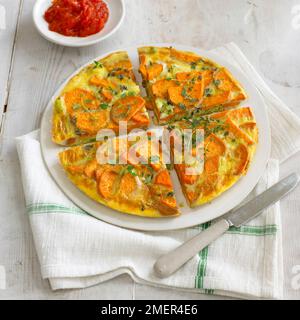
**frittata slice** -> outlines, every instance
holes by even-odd
[[[162,160],[160,147],[151,146],[152,142],[147,140],[133,141],[128,141],[126,137],[110,139],[105,142],[99,142],[87,144],[70,148],[64,151],[59,154],[60,163],[66,172],[70,180],[82,191],[91,198],[100,203],[106,206],[124,213],[153,218],[177,216],[179,212],[174,194],[173,185],[168,171]],[[114,159],[110,158],[107,162],[102,161],[98,156],[108,154],[108,150],[112,150],[111,154]],[[108,142],[113,141],[112,148]]]
[[[158,124],[162,125],[179,120],[188,115],[195,110],[200,110],[202,114],[209,114],[221,110],[225,110],[237,105],[248,97],[243,88],[227,69],[208,59],[200,56],[191,52],[180,51],[173,48],[151,47],[142,47],[138,49],[140,62],[140,66],[139,70],[143,79],[143,84],[147,92],[150,108],[154,111],[156,118]]]
[[[135,128],[148,128],[150,121],[145,105],[145,101],[140,95],[140,89],[137,83],[136,83],[132,65],[126,52],[116,52],[84,68],[69,81],[55,101],[53,114],[52,137],[54,142],[61,145],[69,146],[82,144],[96,140],[97,133],[101,130],[106,129],[110,129],[118,134],[120,121],[127,122],[128,132]]]
[[[219,196],[237,182],[246,173],[255,153],[258,141],[258,129],[251,108],[247,107],[237,109],[218,113],[208,116],[196,116],[192,119],[186,119],[169,126],[169,130],[177,130],[177,134],[173,136],[172,149],[174,160],[174,166],[187,201],[191,207],[195,207],[211,201]],[[190,142],[186,140],[186,129],[192,130],[192,135],[188,136],[191,144],[191,153],[187,157],[183,155],[180,148],[174,147],[182,142],[182,135],[185,146]],[[197,130],[201,130],[203,139],[196,139],[195,137]]]

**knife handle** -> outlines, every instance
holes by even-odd
[[[214,224],[210,227],[202,232],[198,235],[183,244],[167,254],[159,258],[154,265],[154,270],[156,275],[160,278],[164,278],[168,277],[174,273],[188,261],[211,243],[222,235],[229,229],[230,225],[228,221],[223,219]]]

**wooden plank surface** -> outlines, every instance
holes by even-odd
[[[42,113],[50,98],[58,86],[71,73],[87,61],[103,53],[137,43],[164,42],[171,42],[190,45],[210,49],[230,41],[236,42],[275,92],[300,116],[300,40],[300,30],[293,29],[291,10],[298,1],[271,0],[248,1],[226,0],[226,7],[223,0],[126,0],[127,14],[121,29],[112,37],[97,45],[79,49],[59,47],[41,38],[35,29],[31,17],[34,0],[18,1],[0,1],[6,8],[9,25],[7,29],[0,31],[0,114],[6,104],[6,115],[1,139],[0,158],[0,229],[0,265],[4,265],[7,271],[7,290],[0,290],[0,298],[43,298],[47,299],[64,298],[94,298],[98,299],[133,298],[198,299],[200,295],[181,293],[171,290],[153,288],[134,284],[130,278],[125,276],[89,289],[52,293],[46,280],[41,280],[39,266],[25,209],[18,162],[14,141],[15,137],[31,131],[39,127]],[[298,214],[300,190],[282,202],[282,209],[289,214],[283,216],[285,273],[286,275],[285,288],[286,297],[300,299],[300,292],[291,288],[292,267],[300,263],[298,238],[300,218]],[[283,175],[298,168],[300,154],[283,165],[282,169]],[[9,96],[5,93],[9,83]],[[17,20],[20,26],[16,34]]]
[[[19,0],[7,0],[3,1],[0,1],[0,53],[1,60],[0,65],[0,129],[0,136],[1,136],[5,115],[7,105],[8,95],[10,83],[10,76],[12,68],[13,56],[16,40],[16,36],[17,22],[18,22],[21,10],[21,4]]]

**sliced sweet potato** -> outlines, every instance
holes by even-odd
[[[111,117],[114,122],[118,124],[121,121],[128,121],[137,113],[143,108],[145,104],[145,100],[142,98],[138,96],[127,96],[127,97],[119,99],[120,100],[116,101],[112,107],[111,112]]]
[[[169,80],[163,79],[155,82],[152,86],[152,92],[155,97],[157,97],[164,98],[164,99],[168,98],[168,89],[172,87],[176,87],[177,85],[175,80]]]
[[[256,122],[253,122],[249,121],[251,122],[246,122],[240,125],[239,128],[244,131],[250,136],[253,141],[258,142],[258,130]]]
[[[256,122],[249,121],[249,122],[242,123],[239,127],[242,129],[249,130],[253,130],[257,128],[257,126]]]
[[[230,113],[231,118],[240,119],[242,118],[253,119],[254,117],[253,113],[250,107],[242,107],[238,109],[231,110]]]
[[[98,163],[96,159],[95,159],[91,161],[86,165],[86,166],[84,170],[85,175],[90,178],[94,178],[95,176],[96,171],[98,166]]]
[[[171,57],[188,63],[197,62],[201,59],[201,57],[189,52],[187,52],[179,51],[173,48],[171,48],[170,51]]]
[[[219,112],[211,115],[210,117],[214,119],[221,119],[228,115],[230,111],[228,110],[224,110],[226,111]]]
[[[174,197],[168,197],[164,198],[161,198],[159,202],[158,200],[155,205],[162,215],[169,216],[173,216],[178,214],[178,209],[176,201]]]
[[[235,85],[229,73],[226,69],[222,68],[223,69],[218,69],[214,74],[214,80],[217,80],[218,82],[218,87],[220,90],[227,91],[231,91],[234,87]]]
[[[105,99],[105,100],[110,102],[113,98],[113,95],[109,90],[105,89],[102,91],[102,95]]]
[[[146,66],[146,56],[144,55],[140,55],[140,65],[139,70],[144,80],[148,80],[148,74]]]
[[[219,82],[217,86],[219,90],[226,91],[234,92],[235,94],[233,98],[231,99],[230,103],[236,103],[246,99],[247,97],[246,93],[244,91],[237,81],[236,81],[228,70],[224,68],[221,68],[214,73],[214,80]]]
[[[198,199],[199,195],[194,191],[188,190],[190,191],[186,191],[186,196],[190,204],[191,203],[192,203]]]
[[[147,68],[148,80],[152,80],[156,78],[160,75],[163,70],[163,65],[156,63],[153,64]]]
[[[203,96],[204,90],[203,82],[202,80],[194,83],[190,82],[184,82],[179,86],[169,88],[168,91],[169,98],[175,105],[183,104],[186,106],[193,106],[200,102]]]
[[[204,171],[203,176],[204,174],[204,180],[201,186],[201,190],[203,194],[203,195],[207,195],[214,191],[215,190],[215,186],[218,181],[219,160],[219,156],[215,156],[205,160],[204,167]]]
[[[130,70],[132,69],[132,65],[130,61],[128,60],[121,60],[119,61],[114,64],[113,65],[113,69],[111,70],[119,69]]]
[[[234,172],[235,175],[239,175],[245,172],[246,169],[249,161],[249,155],[247,147],[243,144],[239,144],[235,151],[235,157],[237,160],[238,161]]]
[[[179,106],[175,105],[175,106],[172,113],[167,116],[162,118],[160,116],[160,120],[162,123],[163,124],[173,120],[176,119],[182,118],[185,115],[186,111],[186,110],[181,109]]]
[[[177,164],[179,165],[175,165],[176,170],[179,176],[184,184],[193,185],[198,179],[199,175],[197,174],[187,174],[187,170],[186,172],[187,166],[184,164]]]
[[[233,134],[239,138],[243,139],[248,145],[253,145],[254,143],[254,141],[242,130],[229,118],[226,119],[226,123],[228,130],[229,131],[233,133]]]
[[[80,174],[84,173],[85,167],[85,165],[70,165],[67,167],[67,171],[72,174]]]
[[[176,201],[174,197],[166,197],[161,199],[161,203],[171,208],[176,208],[177,206],[177,205]]]
[[[210,134],[204,141],[205,157],[207,159],[211,157],[224,155],[224,154],[226,150],[226,146],[224,142],[219,137],[214,134]]]
[[[202,79],[202,74],[203,73],[194,71],[195,72],[180,72],[176,74],[176,79],[180,81],[188,81],[192,80],[197,81],[201,81]]]
[[[104,87],[108,87],[110,85],[108,80],[106,79],[99,78],[97,75],[95,75],[91,77],[89,81],[90,84],[95,86]]]
[[[211,70],[206,70],[202,72],[202,76],[204,81],[204,86],[205,88],[209,86],[213,80],[213,71]]]
[[[128,173],[122,177],[119,190],[120,194],[126,196],[130,195],[136,188],[137,187],[135,178],[132,174]]]
[[[199,101],[203,98],[204,88],[204,83],[201,79],[201,81],[198,81],[193,84],[190,85],[187,90],[188,95],[193,99],[197,100],[196,104]],[[195,104],[195,101],[194,102]]]
[[[153,102],[149,99],[145,99],[145,105],[147,110],[152,110],[155,108],[153,106]]]
[[[215,156],[205,159],[204,168],[204,173],[205,175],[209,175],[217,173],[219,168],[219,156]]]
[[[68,113],[72,114],[77,111],[82,110],[83,110],[83,106],[86,108],[91,110],[98,109],[99,103],[95,96],[92,92],[83,89],[77,88],[63,94],[64,100]]]
[[[155,183],[161,185],[165,186],[166,187],[172,188],[172,184],[168,170],[162,170],[156,175],[155,179]]]
[[[169,100],[170,98],[171,102],[177,105],[181,103],[184,103],[184,97],[182,96],[182,92],[183,88],[181,86],[178,86],[174,87],[170,87],[168,90]]]
[[[230,97],[230,91],[226,91],[224,92],[219,92],[218,94],[210,96],[211,97],[205,97],[202,104],[205,109],[206,109],[219,105],[227,103]]]
[[[202,195],[205,196],[207,196],[214,192],[216,189],[216,185],[218,181],[218,175],[216,174],[212,174],[205,180],[201,186]]]
[[[167,198],[162,198],[161,201],[162,204],[168,207],[173,209],[177,209],[177,205],[176,200],[174,197],[165,197]]]
[[[110,169],[107,169],[102,173],[98,183],[98,189],[100,194],[103,198],[108,200],[114,197],[114,185],[116,182],[119,176],[117,172]]]
[[[143,112],[139,112],[134,115],[133,116],[131,119],[132,120],[137,124],[139,124],[141,126],[149,125],[150,121],[148,115]]]
[[[76,124],[77,128],[81,130],[84,133],[92,134],[96,134],[99,130],[103,128],[107,125],[109,118],[109,113],[106,109],[98,112],[80,112],[76,113]]]
[[[185,184],[191,185],[195,184],[199,177],[199,175],[193,174],[182,174],[182,179]]]
[[[150,163],[151,167],[157,172],[161,169],[161,164],[159,163]]]
[[[98,167],[96,171],[95,172],[95,178],[98,183],[100,179],[103,172],[104,172],[104,168],[102,167]]]

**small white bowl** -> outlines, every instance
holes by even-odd
[[[99,42],[107,38],[117,31],[121,25],[124,19],[125,13],[125,6],[123,0],[109,0],[105,1],[108,6],[109,10],[109,17],[103,29],[99,32],[93,35],[86,37],[72,37],[64,36],[58,33],[50,31],[48,27],[48,24],[44,18],[44,14],[51,5],[52,1],[50,0],[37,0],[34,6],[33,11],[33,20],[36,27],[40,34],[46,39],[54,43],[65,46],[74,47],[81,47],[91,45]]]

